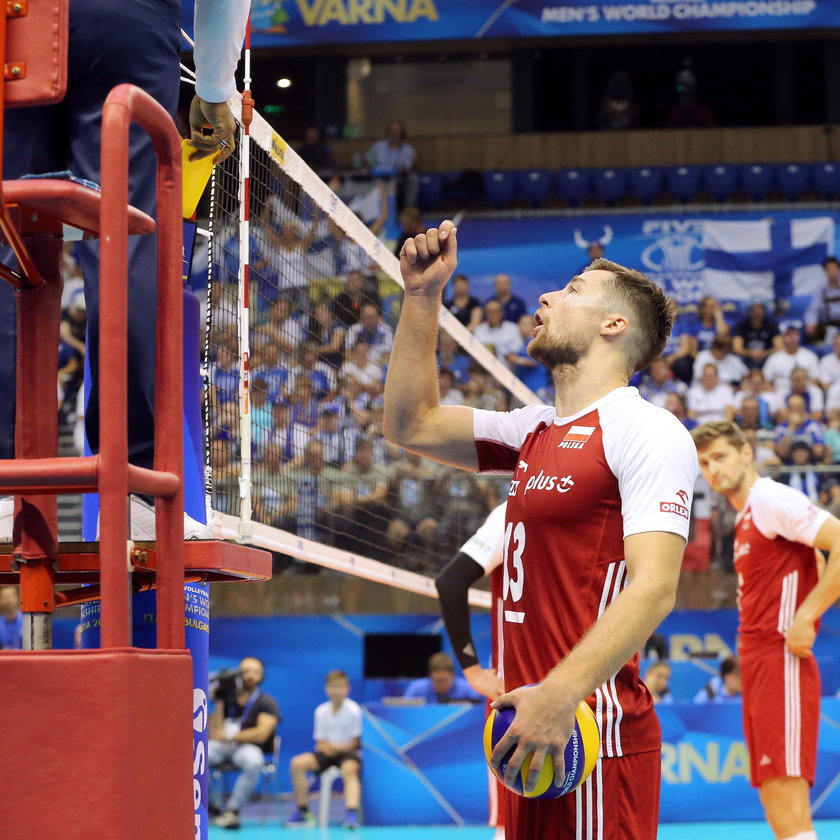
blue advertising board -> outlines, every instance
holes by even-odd
[[[615,0],[522,0],[507,3],[500,0],[256,0],[252,4],[252,45],[262,47],[347,43],[429,41],[488,38],[545,37],[736,30],[806,29],[838,27],[840,0],[648,0],[644,2],[622,2]],[[193,2],[183,3],[183,27],[192,33]]]
[[[837,251],[840,214],[823,210],[698,213],[649,212],[601,216],[590,215],[508,219],[466,218],[459,226],[459,270],[470,278],[470,292],[483,301],[493,295],[493,277],[501,272],[511,275],[514,293],[523,298],[530,312],[536,309],[540,293],[562,287],[589,262],[586,249],[588,242],[601,241],[608,259],[643,271],[683,308],[697,303],[704,294],[712,294],[724,304],[724,314],[736,320],[753,294],[758,293],[782,306],[790,317],[800,317],[824,276],[820,264],[825,257]],[[717,230],[724,224],[738,223],[745,230],[739,237],[739,252],[730,254],[710,248],[710,228]],[[747,238],[755,240],[755,246],[743,250]],[[759,282],[766,274],[770,278],[765,284]]]

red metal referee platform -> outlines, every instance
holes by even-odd
[[[0,194],[0,234],[18,259],[19,272],[0,265],[0,276],[17,288],[17,398],[15,460],[0,462],[0,495],[15,495],[13,544],[0,551],[0,583],[20,582],[26,651],[0,651],[0,706],[4,711],[4,760],[0,775],[0,823],[4,839],[186,840],[194,836],[192,745],[193,716],[191,659],[184,647],[184,581],[266,580],[272,563],[268,552],[215,541],[184,542],[183,462],[181,140],[168,113],[141,89],[121,84],[106,98],[102,120],[101,192],[69,181],[46,179],[3,182]],[[128,205],[128,131],[132,121],[149,133],[157,156],[158,270],[155,467],[145,470],[128,464],[126,362],[127,267],[128,235],[153,233],[156,221]],[[58,429],[55,396],[62,279],[62,226],[69,225],[101,241],[99,406],[101,418],[101,452],[89,457],[57,458]],[[5,107],[59,102],[66,86],[67,0],[39,2],[6,2],[6,17],[0,14],[0,50],[4,52],[5,84],[0,83],[0,121]],[[51,618],[56,607],[101,598],[100,650],[51,651]],[[100,542],[61,544],[57,542],[57,494],[100,493]],[[130,590],[157,587],[157,649],[145,650],[131,647]],[[128,497],[133,492],[155,497],[156,542],[135,544],[129,540]],[[86,584],[56,593],[55,583]]]

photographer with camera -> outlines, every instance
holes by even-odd
[[[216,826],[232,829],[240,828],[240,813],[257,784],[263,764],[273,751],[276,728],[281,719],[279,705],[275,699],[260,689],[264,676],[264,665],[256,656],[242,659],[237,670],[223,671],[211,678],[211,695],[216,705],[210,720],[208,762],[211,769],[229,763],[241,770],[223,813],[213,821]]]

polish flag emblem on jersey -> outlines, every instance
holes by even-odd
[[[558,444],[558,448],[571,449],[582,449],[597,427],[573,425],[568,431],[562,441]]]

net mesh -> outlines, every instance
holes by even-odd
[[[257,117],[248,139],[240,136],[236,153],[215,170],[213,184],[206,354],[209,387],[207,404],[210,508],[217,526],[296,558],[364,573],[414,589],[430,592],[429,579],[477,528],[507,490],[504,481],[444,467],[389,445],[382,435],[382,392],[401,296],[398,261],[353,212]],[[442,329],[461,346],[458,364],[464,381],[447,395],[449,400],[491,409],[536,398],[453,318],[442,310]],[[249,230],[243,227],[243,155],[247,155]],[[372,181],[369,203],[386,193]]]

